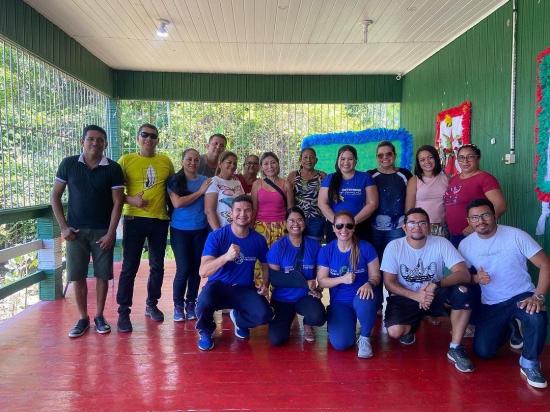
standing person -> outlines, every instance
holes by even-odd
[[[185,150],[182,155],[182,169],[169,179],[167,187],[171,202],[174,208],[170,224],[170,240],[176,263],[176,272],[173,283],[174,321],[192,320],[196,319],[195,309],[200,280],[198,271],[202,252],[208,232],[208,224],[204,210],[204,195],[212,179],[198,174],[199,154],[195,149],[190,148]]]
[[[240,182],[246,194],[250,194],[252,190],[253,183],[257,180],[257,176],[260,169],[259,157],[255,155],[250,155],[245,158],[243,166],[243,174],[238,174],[236,175]]]
[[[473,266],[477,272],[472,278],[475,283],[481,285],[481,304],[476,317],[476,332],[474,338],[474,351],[479,358],[492,358],[510,336],[510,323],[521,322],[523,331],[523,340],[516,348],[523,348],[519,361],[521,374],[526,377],[528,384],[536,388],[547,388],[547,382],[540,368],[540,356],[545,345],[548,321],[545,305],[545,296],[550,286],[550,260],[539,244],[523,231],[513,227],[497,224],[495,206],[487,199],[475,199],[467,206],[468,223],[474,232],[459,243],[459,250],[465,258],[469,266]],[[527,268],[528,260],[539,270],[537,287],[533,284]]]
[[[164,274],[164,260],[169,222],[166,185],[168,178],[174,174],[173,164],[167,156],[155,152],[159,141],[158,130],[154,125],[146,123],[140,126],[137,137],[139,152],[124,155],[118,160],[124,174],[126,186],[126,195],[123,213],[123,261],[118,286],[117,299],[119,316],[117,325],[119,332],[131,332],[133,328],[130,318],[135,279],[140,264],[143,247],[146,239],[148,247],[150,272],[147,287],[147,295],[145,315],[155,321],[162,322],[165,315],[158,309],[157,304],[160,297]]]
[[[59,165],[51,195],[51,206],[61,230],[61,236],[67,242],[66,251],[67,272],[68,280],[74,283],[76,302],[80,318],[69,332],[69,337],[74,338],[82,336],[88,329],[90,324],[87,308],[87,277],[90,254],[93,260],[94,274],[96,278],[96,315],[94,319],[96,332],[103,334],[112,331],[103,314],[108,288],[108,281],[113,278],[113,250],[124,197],[124,180],[121,168],[117,163],[105,157],[104,152],[107,146],[107,136],[105,130],[95,125],[90,125],[84,128],[81,140],[82,154],[65,158]],[[64,214],[61,197],[68,186],[68,215],[66,219]]]
[[[362,223],[366,221],[378,207],[378,192],[373,179],[367,172],[356,171],[356,167],[358,158],[356,149],[350,145],[343,145],[338,151],[335,167],[335,173],[328,174],[322,181],[318,199],[318,205],[327,221],[332,225],[336,213],[340,211],[349,211],[354,218],[354,222],[357,227],[355,233],[361,239],[367,239],[368,231]],[[333,240],[335,236],[333,232],[327,230],[327,241]]]
[[[428,214],[431,224],[431,234],[434,235],[448,237],[448,231],[445,222],[445,218],[444,195],[448,186],[448,179],[442,170],[441,162],[438,151],[432,145],[424,145],[417,150],[415,158],[416,160],[414,172],[415,176],[408,181],[407,187],[406,204],[405,209],[408,210],[414,207],[423,208]]]
[[[226,136],[220,133],[217,133],[210,136],[209,140],[206,146],[208,152],[200,157],[198,172],[198,174],[208,177],[212,177],[216,175],[216,169],[217,171],[219,157],[225,150],[227,144],[227,140]]]
[[[412,208],[406,212],[404,225],[405,237],[389,242],[383,258],[381,268],[384,278],[384,284],[390,295],[387,299],[385,322],[389,336],[398,340],[406,346],[415,343],[415,333],[424,315],[439,316],[446,316],[445,304],[451,307],[450,317],[452,328],[452,337],[446,357],[455,364],[456,369],[462,372],[472,372],[474,367],[461,343],[471,314],[471,304],[470,275],[462,257],[448,240],[439,236],[431,236],[429,227],[430,223],[428,213],[420,208]],[[443,278],[444,268],[451,270],[449,274]]]
[[[350,212],[343,211],[335,213],[333,229],[337,238],[321,249],[318,256],[318,266],[317,279],[320,286],[330,288],[330,303],[327,313],[327,325],[329,341],[335,350],[344,350],[354,345],[356,338],[356,324],[358,319],[360,324],[360,334],[357,340],[358,350],[357,356],[361,358],[369,358],[373,356],[373,352],[370,340],[371,332],[375,322],[378,303],[373,290],[381,283],[378,258],[374,249],[370,243],[358,239],[354,233],[356,225],[354,217]]]
[[[326,176],[324,172],[316,170],[315,166],[318,160],[314,148],[306,148],[301,151],[300,158],[300,169],[292,172],[287,176],[287,181],[291,183],[293,190],[295,204],[304,212],[306,219],[306,230],[305,235],[314,239],[321,241],[324,237],[325,220],[321,211],[318,206],[318,199],[321,182]]]
[[[205,351],[213,349],[214,345],[212,335],[216,327],[213,316],[216,310],[228,308],[233,309],[230,313],[230,317],[234,325],[234,335],[241,339],[247,339],[250,334],[249,329],[268,322],[272,319],[273,313],[264,295],[267,294],[268,278],[266,258],[267,246],[265,239],[249,227],[252,222],[253,212],[252,199],[246,195],[241,195],[234,199],[231,208],[231,223],[209,234],[204,248],[199,271],[201,277],[209,279],[198,297],[197,308],[198,319],[196,326],[199,333],[198,349]],[[257,291],[254,285],[254,266],[257,260],[261,262],[264,273],[264,282]]]
[[[271,301],[275,316],[269,325],[269,339],[272,345],[281,345],[287,342],[289,338],[291,325],[297,313],[303,316],[304,334],[304,339],[309,342],[315,341],[315,334],[314,327],[324,325],[326,318],[325,309],[321,300],[321,293],[317,286],[316,277],[316,261],[320,245],[318,241],[304,236],[306,225],[306,218],[304,213],[299,207],[295,206],[287,210],[286,219],[286,225],[288,234],[275,242],[268,252],[267,259],[269,266],[271,283],[274,288]],[[279,272],[283,277],[300,276],[303,281],[303,285],[277,286],[272,276],[271,271]]]
[[[371,217],[371,241],[381,261],[386,246],[390,241],[405,236],[402,227],[404,219],[405,205],[407,182],[413,176],[408,169],[395,167],[396,153],[395,147],[390,141],[383,141],[378,144],[376,157],[378,162],[378,167],[368,171],[375,183],[378,190],[379,198],[378,208],[374,212]]]
[[[245,193],[240,182],[234,175],[237,165],[237,155],[229,151],[224,151],[219,157],[219,163],[217,172],[206,192],[205,197],[205,211],[210,228],[214,230],[231,223],[231,207],[233,200],[238,196]]]
[[[497,219],[506,211],[506,202],[497,179],[487,172],[480,170],[479,166],[481,155],[481,151],[476,145],[470,144],[466,144],[461,147],[458,152],[457,157],[461,169],[461,173],[451,178],[446,192],[444,197],[445,209],[445,219],[448,226],[451,241],[456,248],[461,240],[474,231],[468,224],[465,213],[466,208],[470,201],[480,198],[486,198],[492,202],[495,207]]]

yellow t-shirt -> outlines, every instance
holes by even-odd
[[[172,162],[166,155],[160,154],[156,154],[152,157],[144,157],[137,153],[133,153],[122,156],[118,161],[123,170],[126,188],[126,195],[130,196],[134,196],[143,191],[143,199],[149,202],[145,208],[138,208],[125,203],[123,213],[124,215],[154,218],[165,220],[169,220],[166,207],[166,186],[168,178],[174,174],[174,168]]]

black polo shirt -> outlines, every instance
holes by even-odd
[[[72,228],[107,229],[109,226],[111,213],[113,208],[112,189],[123,188],[124,184],[123,172],[119,164],[105,157],[96,168],[90,169],[83,161],[79,161],[80,155],[66,157],[60,164],[55,179],[66,184],[68,188],[68,215],[67,222]]]

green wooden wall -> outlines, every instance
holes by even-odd
[[[511,70],[512,6],[509,2],[436,54],[404,76],[401,115],[401,125],[411,131],[415,139],[415,146],[433,142],[435,131],[435,117],[438,111],[458,104],[465,100],[472,100],[472,141],[479,146],[482,152],[481,167],[495,175],[501,183],[508,202],[508,210],[501,221],[521,228],[533,235],[537,219],[540,213],[540,205],[536,199],[533,179],[536,65],[536,56],[539,51],[550,46],[550,1],[520,0],[518,4],[517,39],[518,54],[517,75],[516,164],[506,166],[502,159],[509,149],[510,84]],[[537,238],[547,249],[550,245],[550,221],[545,235]],[[497,139],[494,145],[490,143],[491,138]]]

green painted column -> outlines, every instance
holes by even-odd
[[[38,269],[43,270],[47,278],[39,283],[39,296],[41,300],[56,300],[62,297],[63,288],[62,275],[63,271],[62,262],[62,240],[60,234],[60,229],[50,209],[50,212],[45,216],[37,219],[37,237],[43,241],[43,248],[38,251]]]

